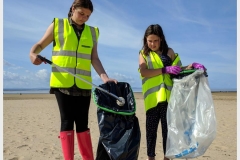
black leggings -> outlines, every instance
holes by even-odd
[[[159,103],[156,107],[149,109],[146,114],[146,129],[147,147],[147,155],[150,157],[155,157],[155,151],[157,135],[157,131],[159,122],[161,119],[162,135],[162,139],[164,155],[165,155],[166,149],[167,132],[168,132],[167,124],[167,120],[166,116],[167,112],[167,103]]]
[[[75,121],[76,131],[77,132],[82,132],[88,130],[88,115],[91,97],[92,96],[73,96],[67,95],[63,93],[58,90],[54,90],[56,91],[54,92],[58,103],[60,113],[61,123],[61,127],[60,131],[66,131],[73,130],[74,128],[74,123]]]

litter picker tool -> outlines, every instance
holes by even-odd
[[[115,95],[100,87],[84,79],[79,76],[74,74],[59,66],[55,64],[51,61],[47,59],[46,58],[41,56],[42,55],[37,55],[37,59],[38,58],[47,63],[60,69],[63,71],[64,71],[81,80],[89,84],[98,89],[111,96],[115,98],[116,100],[117,98],[117,102],[116,102],[119,106],[123,106],[125,103],[125,99],[123,97],[119,97]]]

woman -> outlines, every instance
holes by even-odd
[[[145,109],[146,113],[146,128],[147,150],[148,160],[154,160],[156,155],[155,154],[155,150],[159,120],[161,120],[162,134],[164,156],[166,152],[167,126],[166,114],[167,112],[167,107],[170,96],[171,90],[173,83],[170,75],[172,74],[176,75],[180,73],[181,70],[194,68],[199,69],[205,69],[204,66],[198,63],[194,63],[186,67],[182,67],[180,58],[178,54],[174,53],[173,49],[168,47],[163,31],[160,25],[156,24],[155,25],[151,25],[146,29],[143,40],[143,46],[140,52],[139,57],[139,71],[141,76],[142,82],[142,90],[144,98]],[[164,160],[168,160],[168,158],[164,157]]]
[[[72,5],[68,14],[68,18],[60,19],[58,18],[54,18],[53,23],[49,26],[41,40],[34,45],[33,46],[30,51],[30,56],[31,62],[35,65],[39,65],[43,62],[37,56],[42,50],[52,42],[53,42],[52,58],[53,63],[77,75],[90,82],[92,82],[91,73],[91,64],[99,75],[104,83],[111,81],[118,82],[114,79],[110,79],[107,75],[98,56],[97,43],[99,32],[97,27],[92,27],[85,24],[93,12],[93,6],[91,0],[75,0]],[[92,160],[94,159],[90,134],[90,130],[88,127],[88,114],[90,103],[92,86],[74,77],[68,73],[64,72],[60,69],[53,67],[52,68],[50,83],[50,93],[55,94],[58,104],[60,113],[61,121],[60,136],[64,158],[67,160],[74,160],[74,124],[75,122],[76,133],[78,142],[79,150],[83,160]]]

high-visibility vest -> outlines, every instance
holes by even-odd
[[[62,19],[54,18],[54,34],[55,46],[53,46],[52,55],[52,62],[57,65],[74,74],[88,81],[88,82],[92,82],[91,73],[91,55],[94,44],[97,43],[98,37],[99,35],[97,27],[92,27],[85,24],[83,31],[79,40],[78,39],[73,27],[70,24],[68,18]],[[75,83],[77,87],[83,89],[91,89],[92,87],[91,85],[85,82],[58,68],[53,65],[51,75],[50,82],[50,86],[54,88],[67,88],[72,87]]]
[[[142,90],[144,98],[145,110],[146,111],[157,106],[158,103],[162,102],[169,101],[171,91],[173,84],[169,74],[162,74],[152,77],[142,77],[140,73],[142,84]],[[156,69],[163,68],[164,66],[161,59],[158,54],[152,51],[150,52],[148,56],[144,56],[143,51],[139,52],[141,53],[146,62],[148,69]],[[175,55],[175,59],[172,63],[172,67],[177,65],[181,67],[182,66],[181,61],[179,56],[176,52]]]

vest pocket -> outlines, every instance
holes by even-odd
[[[80,45],[84,48],[93,48],[90,46],[84,45]]]

